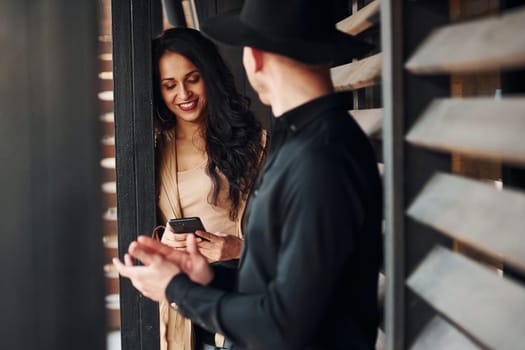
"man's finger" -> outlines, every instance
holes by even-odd
[[[130,255],[129,254],[125,254],[124,257],[124,264],[127,266],[134,266],[133,260],[132,259]]]
[[[172,263],[179,266],[183,266],[184,262],[187,260],[188,256],[188,252],[184,249],[172,249],[170,253],[171,254],[166,255],[165,258],[166,259]]]
[[[125,266],[119,258],[115,257],[112,260],[113,263],[117,269],[122,268],[120,267],[125,267]]]
[[[151,264],[157,260],[161,258],[161,255],[153,253],[152,253],[146,249],[142,248],[140,245],[135,242],[132,242],[128,250],[129,254],[140,261],[146,266]]]
[[[136,239],[139,244],[143,249],[147,247],[148,249],[157,254],[166,255],[170,254],[173,248],[166,245],[160,242],[159,241],[147,236],[140,236]]]
[[[129,278],[134,267],[125,265],[122,261],[117,258],[113,258],[112,261],[118,272],[123,276]]]

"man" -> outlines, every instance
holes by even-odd
[[[353,97],[346,93],[334,94],[329,69],[332,64],[346,62],[367,52],[370,47],[356,39],[336,30],[329,3],[316,0],[247,0],[241,12],[215,18],[204,24],[201,30],[216,40],[244,47],[243,62],[249,80],[263,103],[270,105],[275,116],[270,151],[248,203],[244,220],[245,241],[238,271],[219,267],[211,268],[199,252],[193,237],[188,237],[188,252],[174,251],[144,236],[131,244],[124,263],[114,260],[119,272],[126,277],[146,296],[158,301],[167,298],[184,315],[208,330],[224,334],[233,344],[232,349],[374,349],[377,329],[377,281],[381,258],[382,189],[373,150],[365,135],[347,113]],[[133,266],[131,256],[141,261],[145,266]]]

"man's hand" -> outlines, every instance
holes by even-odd
[[[208,262],[224,261],[239,258],[243,243],[242,239],[232,235],[221,233],[213,233],[201,231],[197,231],[196,235],[205,239],[198,241],[198,246],[201,253],[208,258]]]
[[[147,236],[139,236],[136,243],[142,250],[161,255],[170,262],[178,266],[182,272],[186,273],[191,280],[197,283],[205,285],[209,283],[213,278],[213,272],[209,266],[205,256],[200,253],[197,246],[197,240],[193,234],[187,235],[186,246],[187,246],[186,251],[181,251],[165,245]]]
[[[121,275],[130,279],[133,285],[145,296],[155,301],[159,302],[165,299],[165,291],[167,286],[173,277],[181,272],[180,268],[175,264],[166,259],[162,254],[159,254],[152,250],[144,249],[141,245],[136,242],[132,242],[128,249],[129,254],[125,254],[124,259],[124,263],[117,258],[112,259],[114,264]],[[133,264],[132,257],[136,258],[143,263],[143,266]]]
[[[187,251],[180,251],[165,245],[147,236],[139,236],[137,241],[130,244],[128,251],[124,258],[125,264],[116,258],[112,259],[114,264],[121,275],[130,279],[132,283],[142,294],[155,301],[159,301],[165,299],[165,291],[167,286],[173,277],[182,272],[187,274],[190,279],[195,282],[204,285],[210,283],[213,278],[213,272],[206,259],[198,250],[196,241],[194,235],[188,235],[187,240]],[[133,264],[132,257],[137,259],[142,262],[145,266],[136,266]]]

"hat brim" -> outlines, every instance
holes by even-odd
[[[221,43],[233,46],[247,46],[256,48],[265,51],[283,55],[307,64],[328,64],[335,66],[347,63],[355,58],[359,58],[370,52],[373,46],[359,39],[335,29],[335,25],[331,35],[321,40],[312,40],[300,38],[271,38],[258,32],[242,22],[240,18],[240,11],[235,11],[211,18],[203,22],[201,26],[201,31],[209,37]]]

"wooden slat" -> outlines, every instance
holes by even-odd
[[[408,215],[414,219],[477,249],[490,256],[525,271],[525,193],[514,190],[499,190],[493,186],[458,176],[439,173],[434,175],[416,199],[408,209]]]
[[[475,157],[505,161],[518,164],[525,165],[525,98],[516,98],[497,100],[486,98],[448,99],[439,99],[432,102],[407,135],[407,140],[412,143],[437,150],[452,151]]]
[[[474,21],[447,26],[436,30],[426,39],[407,62],[405,67],[411,72],[421,74],[460,73],[475,72],[525,67],[525,34],[523,36],[525,19],[525,7],[521,7],[515,10],[507,12],[500,16],[493,16]]]
[[[378,22],[378,16],[380,8],[380,0],[375,0],[370,3],[355,13],[348,17],[337,23],[337,28],[342,31],[352,35],[356,35],[364,31],[369,28],[373,25]]]
[[[425,327],[418,336],[418,338],[410,348],[412,350],[440,350],[444,349],[451,350],[468,350],[481,349],[477,345],[455,328],[439,316],[435,316]]]
[[[376,138],[380,138],[380,133],[382,129],[382,116],[383,108],[376,108],[374,109],[370,109],[352,110],[348,113],[353,117],[363,130],[369,137]]]
[[[486,268],[458,254],[452,252],[442,247],[437,246],[431,251],[420,265],[411,275],[407,281],[408,286],[450,322],[458,327],[472,340],[483,347],[494,349],[517,349],[525,343],[525,323],[522,318],[525,313],[525,288],[512,281],[500,277]]]
[[[368,57],[364,59],[340,66],[331,69],[331,76],[336,90],[353,90],[378,84],[380,81],[381,76],[382,54],[378,52],[378,54]]]

